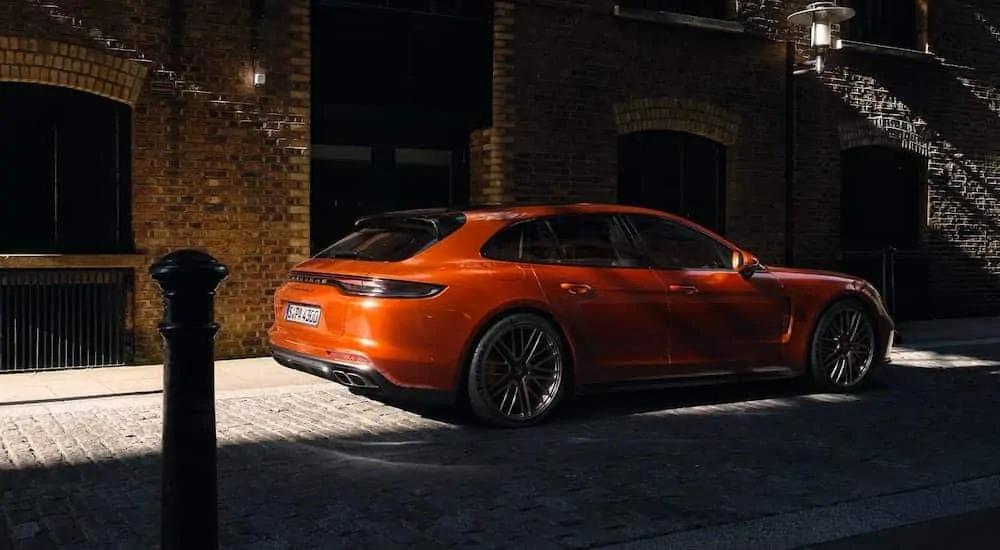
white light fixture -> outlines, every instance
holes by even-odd
[[[816,55],[815,59],[807,64],[813,65],[817,73],[823,72],[826,52],[833,47],[831,26],[851,19],[855,14],[855,10],[848,7],[837,6],[835,2],[815,2],[808,5],[806,9],[792,14],[786,18],[790,24],[800,26],[810,26],[810,45]],[[796,72],[807,72],[809,70]]]
[[[260,62],[254,63],[253,72],[253,85],[256,87],[260,87],[266,84],[266,72],[263,66]]]

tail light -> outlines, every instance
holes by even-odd
[[[364,277],[295,272],[289,276],[289,281],[325,285],[337,287],[343,294],[351,296],[393,298],[424,298],[436,296],[445,290],[446,286],[442,285],[369,277]]]

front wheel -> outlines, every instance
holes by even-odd
[[[539,422],[553,410],[563,397],[567,383],[568,360],[565,345],[559,332],[549,321],[535,314],[521,313],[503,318],[486,330],[476,343],[469,367],[467,384],[471,409],[477,418],[491,425],[505,427],[522,427]]]
[[[869,381],[877,358],[877,331],[871,315],[859,304],[850,299],[836,303],[824,312],[817,325],[813,334],[810,352],[811,371],[813,379],[821,389],[846,392],[859,389]]]

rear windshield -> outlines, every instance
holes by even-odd
[[[392,262],[403,261],[412,257],[443,239],[460,227],[464,221],[464,216],[460,219],[451,218],[446,220],[431,218],[398,218],[389,216],[359,220],[354,231],[331,245],[315,256],[317,258],[344,258],[365,261]]]

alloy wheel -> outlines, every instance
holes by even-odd
[[[557,337],[549,327],[529,321],[523,321],[496,327],[483,340],[472,371],[472,383],[481,404],[486,405],[501,422],[507,424],[521,424],[531,422],[547,412],[557,400],[564,380],[564,356]]]
[[[825,374],[827,383],[836,387],[847,389],[855,386],[863,381],[873,365],[875,356],[875,330],[868,316],[862,311],[853,307],[843,307],[831,312],[818,334],[814,359],[818,364],[820,371]]]

